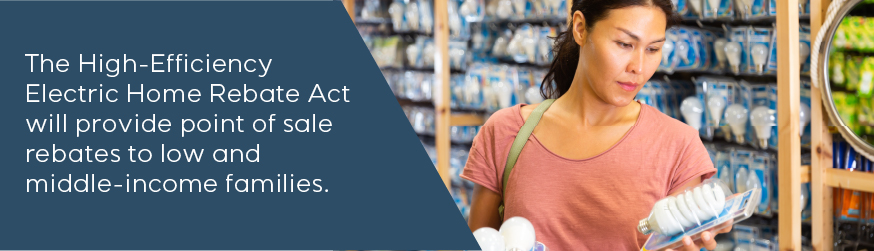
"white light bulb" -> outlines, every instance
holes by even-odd
[[[524,16],[526,9],[527,0],[512,0],[516,15],[516,18],[520,19],[524,19],[525,17]]]
[[[802,184],[801,191],[801,196],[800,200],[801,204],[801,208],[800,206],[801,211],[805,210],[807,205],[807,201],[809,198],[808,194],[810,193],[808,186],[804,184]]]
[[[460,7],[459,13],[469,21],[471,21],[470,19],[475,18],[473,17],[477,15],[477,10],[478,6],[477,5],[476,0],[465,0]]]
[[[701,223],[701,222],[695,214],[690,208],[686,202],[686,200],[685,195],[681,193],[681,194],[677,195],[676,198],[676,203],[680,212],[682,213],[685,218],[693,223],[693,225],[697,225]]]
[[[759,140],[759,144],[761,148],[765,149],[768,145],[768,140],[771,136],[771,127],[776,125],[776,113],[775,111],[764,106],[758,106],[752,110],[750,117],[750,121],[751,125],[755,128],[757,136]]]
[[[799,120],[800,125],[799,128],[799,132],[800,136],[803,136],[806,125],[811,122],[811,112],[810,107],[806,104],[801,103],[800,107]]]
[[[735,173],[735,178],[734,176],[735,183],[735,187],[737,191],[745,191],[749,190],[747,186],[748,173],[746,168],[739,168]]]
[[[695,224],[694,220],[687,219],[682,213],[679,209],[679,207],[677,203],[678,201],[675,197],[671,196],[671,197],[666,198],[669,210],[670,210],[673,217],[678,221],[679,221],[681,226],[685,228],[691,227],[695,225]]]
[[[688,56],[689,50],[689,44],[684,41],[680,41],[676,42],[675,47],[676,53],[683,62],[685,64],[689,64],[689,60]]]
[[[762,44],[754,44],[751,48],[750,52],[754,63],[756,67],[756,73],[762,74],[764,70],[764,66],[767,62],[768,51],[768,47]]]
[[[507,19],[513,14],[512,3],[510,0],[499,0],[498,4],[496,12],[497,12],[497,16],[501,19]]]
[[[513,57],[514,60],[518,63],[525,63],[527,59],[524,55],[522,46],[523,40],[523,36],[520,32],[516,32],[508,43],[506,51],[507,54]]]
[[[395,30],[400,30],[401,28],[401,24],[403,20],[404,10],[404,8],[402,4],[398,2],[395,2],[391,3],[388,10],[391,17],[393,26]]]
[[[497,97],[499,108],[505,108],[510,106],[510,104],[512,93],[512,87],[506,82],[501,81],[496,83],[492,86],[494,95],[497,95]]]
[[[720,6],[721,0],[708,0],[713,17],[717,17],[719,13],[718,12]]]
[[[563,16],[561,15],[566,13],[560,13],[560,11],[559,11],[562,4],[568,2],[564,0],[552,0],[552,1],[554,16]],[[568,9],[572,8],[570,7],[572,6],[567,6]]]
[[[526,90],[525,95],[525,97],[528,103],[531,104],[539,103],[543,102],[544,98],[542,97],[539,89],[534,87],[530,87]]]
[[[803,65],[807,62],[808,58],[810,55],[810,47],[807,43],[801,42],[799,42],[799,46],[800,58],[801,65]]]
[[[481,90],[480,85],[477,81],[476,81],[472,79],[468,80],[464,87],[464,99],[466,104],[473,104],[479,98]]]
[[[524,218],[516,216],[504,221],[499,231],[504,238],[506,251],[529,251],[536,245],[535,231],[531,222]]]
[[[419,47],[415,44],[411,44],[407,46],[407,62],[412,66],[416,66],[416,60],[419,56]]]
[[[639,221],[638,230],[641,233],[645,235],[653,232],[657,232],[666,235],[673,235],[682,231],[682,226],[678,220],[674,218],[668,205],[669,199],[663,199],[656,202],[650,214],[650,216],[645,219]]]
[[[713,124],[712,126],[717,127],[720,125],[721,117],[722,119],[724,109],[727,105],[727,97],[720,93],[715,93],[708,96],[707,106],[710,112],[711,117]]]
[[[742,50],[740,43],[736,42],[726,42],[724,49],[725,54],[727,57],[728,61],[732,68],[732,72],[737,75],[740,71],[741,56]]]
[[[534,63],[536,54],[537,40],[530,34],[529,33],[526,37],[525,35],[521,44],[523,49],[522,51],[524,56],[527,56],[527,62],[532,63]]]
[[[703,110],[703,106],[699,99],[695,96],[691,96],[684,99],[681,103],[680,109],[686,123],[693,127],[696,131],[700,130],[701,126]]]
[[[670,60],[670,55],[673,51],[674,49],[674,43],[670,40],[666,40],[662,48],[662,63],[668,65],[670,65],[669,58]]]
[[[689,0],[690,6],[692,7],[692,11],[697,14],[697,13],[701,13],[702,5],[702,0]]]
[[[693,189],[692,188],[692,192],[695,203],[704,214],[706,219],[710,219],[716,216],[718,210],[708,203],[708,199],[705,199],[705,197],[710,197],[710,200],[714,200],[712,191],[709,191],[709,194],[705,194],[702,188],[704,186],[700,186]]]
[[[415,2],[410,2],[406,7],[406,11],[405,13],[407,22],[410,29],[411,30],[418,30],[419,22],[419,15],[418,4]]]
[[[735,135],[735,141],[740,144],[744,143],[744,138],[746,126],[748,119],[748,111],[743,105],[739,104],[732,104],[725,109],[725,120],[729,125],[733,134]]]
[[[498,57],[502,57],[507,54],[507,45],[508,43],[507,38],[503,37],[497,37],[495,41],[493,46],[492,51],[493,56]]]
[[[697,203],[693,191],[686,191],[685,195],[684,193],[684,198],[688,207],[695,215],[700,222],[704,222],[710,219],[709,214],[706,213]]]
[[[718,63],[719,67],[722,68],[725,66],[726,58],[726,54],[724,49],[728,41],[727,40],[723,38],[718,38],[714,43],[714,49]]]
[[[720,213],[724,208],[726,200],[726,195],[721,185],[714,183],[713,182],[711,190],[715,200],[715,204],[712,205],[720,210]]]
[[[505,243],[504,238],[501,233],[494,229],[489,227],[483,227],[473,232],[473,234],[482,251],[505,251]]]
[[[451,36],[455,37],[459,37],[461,33],[462,22],[462,18],[460,14],[455,13],[455,7],[454,2],[450,2],[448,8],[448,24],[449,22],[450,32]]]

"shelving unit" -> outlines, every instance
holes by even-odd
[[[812,214],[812,234],[814,250],[834,250],[834,225],[833,188],[842,188],[867,192],[874,192],[874,174],[833,169],[832,162],[832,135],[828,128],[829,124],[828,117],[825,113],[821,97],[821,88],[812,87],[811,93],[812,99],[812,147],[813,151],[811,171]],[[822,30],[821,26],[825,18],[828,6],[832,0],[812,0],[811,5],[811,31],[813,35]]]

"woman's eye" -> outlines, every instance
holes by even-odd
[[[652,53],[655,53],[659,51],[661,49],[659,48],[648,48],[648,51]]]
[[[630,44],[621,42],[617,42],[617,43],[620,47],[627,48],[632,48],[634,47]]]

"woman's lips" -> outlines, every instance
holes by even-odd
[[[639,85],[633,82],[618,82],[616,83],[620,85],[620,87],[626,91],[634,91],[637,87]]]

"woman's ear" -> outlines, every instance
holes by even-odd
[[[573,36],[576,43],[581,47],[583,46],[586,40],[587,36],[586,22],[583,15],[581,11],[575,11],[572,18],[572,26]]]

